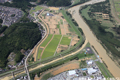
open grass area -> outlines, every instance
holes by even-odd
[[[114,1],[114,5],[115,7],[116,13],[120,19],[120,1],[118,0],[112,0]]]
[[[41,44],[42,48],[43,46],[44,48],[51,39],[53,35],[51,34],[49,34],[49,35],[45,41]]]
[[[101,26],[102,25],[106,27],[114,27],[113,23],[111,21],[107,20],[102,20]]]
[[[32,13],[42,9],[44,8],[42,7],[38,5],[38,6],[35,7],[30,10],[30,14],[34,14]]]
[[[40,54],[41,56],[42,49],[40,49],[38,50],[37,59],[40,59]]]
[[[43,59],[54,55],[55,52],[60,40],[62,36],[63,35],[54,35],[54,37],[47,47],[46,48],[43,53],[42,58]]]
[[[108,70],[103,63],[101,63],[98,61],[96,61],[96,63],[101,71],[105,78],[109,78],[107,77],[112,78],[113,78],[113,77],[109,71]]]
[[[82,14],[80,14],[86,18],[86,19],[91,20],[91,19],[88,14],[88,12],[90,8],[90,6],[86,7],[88,8],[82,10]]]
[[[72,29],[77,33],[77,35],[81,37],[81,34],[76,26],[73,24],[72,19],[69,15],[67,15],[65,10],[61,10],[62,13],[64,17],[69,24]],[[82,41],[82,37],[80,40]]]
[[[62,40],[61,40],[60,44],[65,45],[69,45],[71,41],[72,40],[67,37],[68,36],[63,36]]]
[[[74,1],[73,4],[73,5],[78,3],[79,2],[81,1],[79,0],[72,0]]]

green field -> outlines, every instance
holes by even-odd
[[[65,45],[69,45],[71,41],[71,39],[70,39],[66,36],[64,36],[61,41],[60,44]]]
[[[54,38],[52,40],[48,45],[44,51],[42,57],[42,59],[49,57],[54,55],[55,52],[60,40],[62,36],[63,35],[54,35]]]
[[[51,34],[49,34],[47,38],[41,45],[43,47],[45,47],[47,44],[51,39],[53,35]]]
[[[34,8],[30,10],[30,14],[34,14],[32,13],[35,12],[44,8],[40,6],[38,6],[34,7]]]
[[[73,5],[81,1],[79,0],[72,0],[74,1]]]
[[[38,50],[37,59],[40,59],[40,54],[41,56],[42,49],[40,49]]]
[[[91,20],[91,19],[88,14],[88,12],[90,8],[90,6],[88,6],[88,7],[82,10],[82,14],[81,15],[85,17],[87,20]]]
[[[116,12],[116,13],[120,19],[120,1],[118,0],[114,0],[114,4]]]
[[[113,23],[110,21],[106,20],[102,20],[101,26],[102,25],[106,27],[114,27]]]

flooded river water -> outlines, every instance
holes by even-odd
[[[104,61],[108,67],[108,69],[112,74],[114,77],[119,77],[120,79],[120,68],[117,66],[116,65],[107,54],[105,49],[103,47],[98,41],[96,37],[95,35],[94,37],[94,35],[89,27],[84,21],[80,14],[79,15],[79,10],[81,6],[88,4],[91,4],[93,2],[88,2],[90,3],[82,4],[71,8],[68,10],[72,12],[71,13],[73,17],[78,24],[79,26],[83,31],[85,36],[92,46],[94,46],[94,47],[98,53],[99,55],[102,59],[102,61]]]

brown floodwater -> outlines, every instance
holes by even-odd
[[[81,6],[83,6],[83,4],[81,5],[76,6],[69,9],[69,12],[70,10],[74,19],[75,19],[79,26],[83,31],[85,36],[92,46],[94,46],[94,47],[98,53],[100,58],[102,58],[102,61],[104,61],[108,67],[108,69],[112,74],[114,77],[119,77],[120,79],[120,68],[113,62],[115,61],[112,61],[110,57],[107,55],[106,51],[103,47],[98,41],[98,40],[95,35],[94,35],[89,27],[84,21],[80,14],[79,15],[79,10]]]

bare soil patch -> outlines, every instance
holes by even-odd
[[[60,53],[62,51],[67,50],[69,46],[67,45],[59,45],[58,50],[57,48],[57,53]]]
[[[76,36],[74,36],[71,42],[71,46],[74,46],[79,40],[80,39]]]

